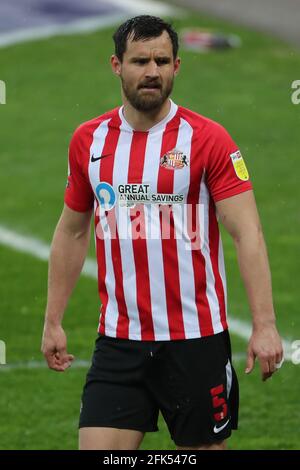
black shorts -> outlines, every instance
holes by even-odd
[[[213,336],[194,339],[170,341],[138,341],[99,336],[97,340],[92,362],[83,391],[79,427],[109,427],[149,432],[158,431],[157,422],[160,410],[167,424],[171,437],[178,446],[196,446],[221,441],[229,437],[232,429],[237,429],[239,396],[237,378],[231,363],[231,352],[229,334],[225,331]]]

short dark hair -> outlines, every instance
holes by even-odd
[[[115,42],[115,54],[122,63],[124,53],[126,50],[127,40],[131,35],[132,41],[145,40],[158,37],[165,31],[168,33],[172,43],[174,61],[177,56],[178,50],[178,37],[177,32],[173,29],[172,25],[166,22],[159,17],[147,15],[139,15],[128,20],[119,26],[113,36],[114,44]]]

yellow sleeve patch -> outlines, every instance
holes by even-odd
[[[249,179],[249,174],[245,163],[241,154],[239,150],[237,150],[237,151],[231,154],[230,155],[235,171],[235,172],[239,179],[246,181]]]

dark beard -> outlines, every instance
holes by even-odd
[[[159,110],[168,98],[172,92],[173,88],[174,80],[170,81],[167,85],[165,89],[160,89],[160,93],[156,96],[141,96],[137,91],[128,89],[121,77],[123,91],[130,104],[137,110],[141,112],[149,112]]]

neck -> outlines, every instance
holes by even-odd
[[[128,101],[124,96],[123,98],[123,105],[124,103],[123,113],[126,120],[134,130],[139,131],[147,131],[161,121],[167,116],[170,111],[171,106],[171,102],[168,98],[163,104],[162,107],[157,110],[149,112],[142,112],[135,109]]]

